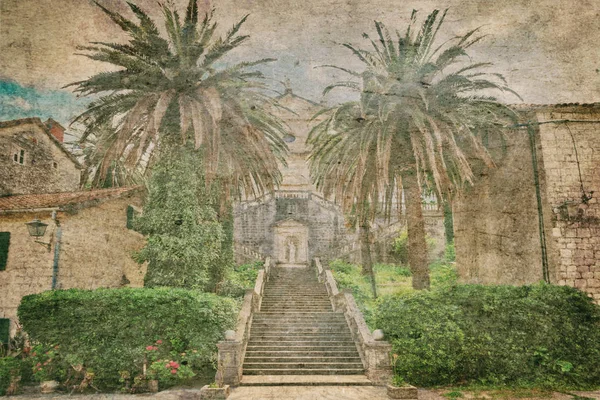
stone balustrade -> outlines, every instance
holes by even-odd
[[[383,335],[381,331],[377,330],[371,333],[350,291],[346,289],[339,291],[334,277],[330,269],[323,267],[319,258],[315,258],[314,261],[320,281],[325,283],[330,298],[335,311],[342,311],[350,328],[353,338],[356,343],[368,377],[373,382],[382,384],[387,382],[392,375],[391,344],[383,340]]]
[[[229,331],[225,332],[225,340],[220,341],[217,345],[218,349],[218,366],[215,381],[220,385],[227,385],[236,386],[240,383],[243,372],[242,368],[247,345],[249,337],[253,314],[259,310],[264,292],[265,283],[269,280],[271,265],[271,260],[268,256],[265,260],[263,268],[259,270],[255,284],[254,289],[248,289],[245,294],[236,324],[235,331]]]

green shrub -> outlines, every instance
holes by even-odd
[[[257,262],[245,264],[238,266],[231,271],[225,281],[218,286],[218,293],[221,295],[237,298],[244,296],[247,289],[252,289],[255,285],[258,272],[264,265],[264,263],[260,261]]]
[[[457,285],[445,290],[423,291],[404,296],[388,297],[379,303],[375,317],[377,327],[383,329],[392,343],[394,352],[397,356],[396,373],[411,383],[424,386],[466,384],[505,385],[551,387],[592,387],[600,383],[600,309],[584,293],[572,288],[542,284],[517,287],[508,286]]]
[[[408,265],[408,257],[409,253],[408,244],[408,234],[406,230],[403,230],[398,237],[394,239],[394,243],[392,247],[392,252],[395,256],[398,262],[405,265]],[[436,244],[436,240],[428,236],[427,235],[426,240],[428,251],[430,254],[435,248]]]
[[[161,339],[175,352],[179,353],[196,349],[198,364],[210,364],[216,351],[216,344],[222,337],[224,331],[233,328],[237,312],[234,300],[192,290],[165,288],[150,289],[136,288],[118,289],[100,289],[92,291],[74,289],[48,292],[24,297],[18,309],[18,315],[24,329],[33,340],[43,345],[59,345],[64,358],[80,362],[95,374],[95,385],[103,389],[116,388],[122,375],[136,376],[140,374],[146,348]]]
[[[430,273],[431,285],[432,289],[436,290],[445,289],[452,287],[456,285],[458,281],[458,274],[454,266],[445,264],[440,262],[436,262],[429,265]]]
[[[2,357],[0,360],[0,396],[4,396],[10,384],[12,377],[20,375],[21,365],[21,360],[17,358],[13,357]]]

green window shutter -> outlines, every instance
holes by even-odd
[[[127,220],[126,225],[127,229],[133,229],[133,228],[134,208],[130,205],[127,208]]]
[[[0,318],[0,343],[4,344],[8,344],[9,340],[9,335],[10,319],[2,318]]]
[[[10,232],[0,232],[0,271],[2,271],[6,269],[7,262],[8,258],[8,254],[10,242]]]

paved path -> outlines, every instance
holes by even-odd
[[[268,387],[239,387],[233,390],[228,400],[388,400],[385,388],[381,387],[357,386],[272,386]],[[21,395],[7,398],[17,400],[27,399],[48,400],[199,400],[199,390],[180,390],[174,389],[152,394],[127,395],[123,394],[91,394],[87,395],[75,394],[71,396],[64,394],[57,394],[43,395],[39,394]],[[441,395],[445,390],[419,390],[419,400],[449,400]],[[476,399],[493,399],[494,397],[484,393],[480,393],[476,396],[471,392],[462,392],[464,397],[459,400]],[[572,392],[586,398],[600,400],[600,391],[592,392]],[[573,396],[558,393],[554,393],[551,397],[545,397],[554,400],[574,400]],[[530,400],[541,400],[539,396]],[[511,400],[510,398],[502,397],[502,400]],[[520,396],[519,400],[529,400]]]
[[[266,386],[264,387],[239,387],[233,390],[228,400],[389,400],[385,388],[381,387],[367,386],[287,386],[283,387],[279,386]]]

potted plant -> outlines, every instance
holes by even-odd
[[[33,373],[34,377],[40,384],[41,393],[53,393],[58,388],[59,384],[58,380],[61,372],[59,361],[59,345],[48,347],[47,349],[42,346],[36,346],[32,352],[33,364]]]
[[[418,400],[418,392],[417,388],[407,383],[402,376],[397,373],[397,365],[398,355],[394,353],[393,358],[393,370],[394,374],[391,383],[387,385],[387,391],[388,397],[393,399]]]
[[[230,393],[230,386],[228,385],[219,386],[215,381],[209,385],[206,385],[201,388],[200,395],[201,400],[226,400]]]

